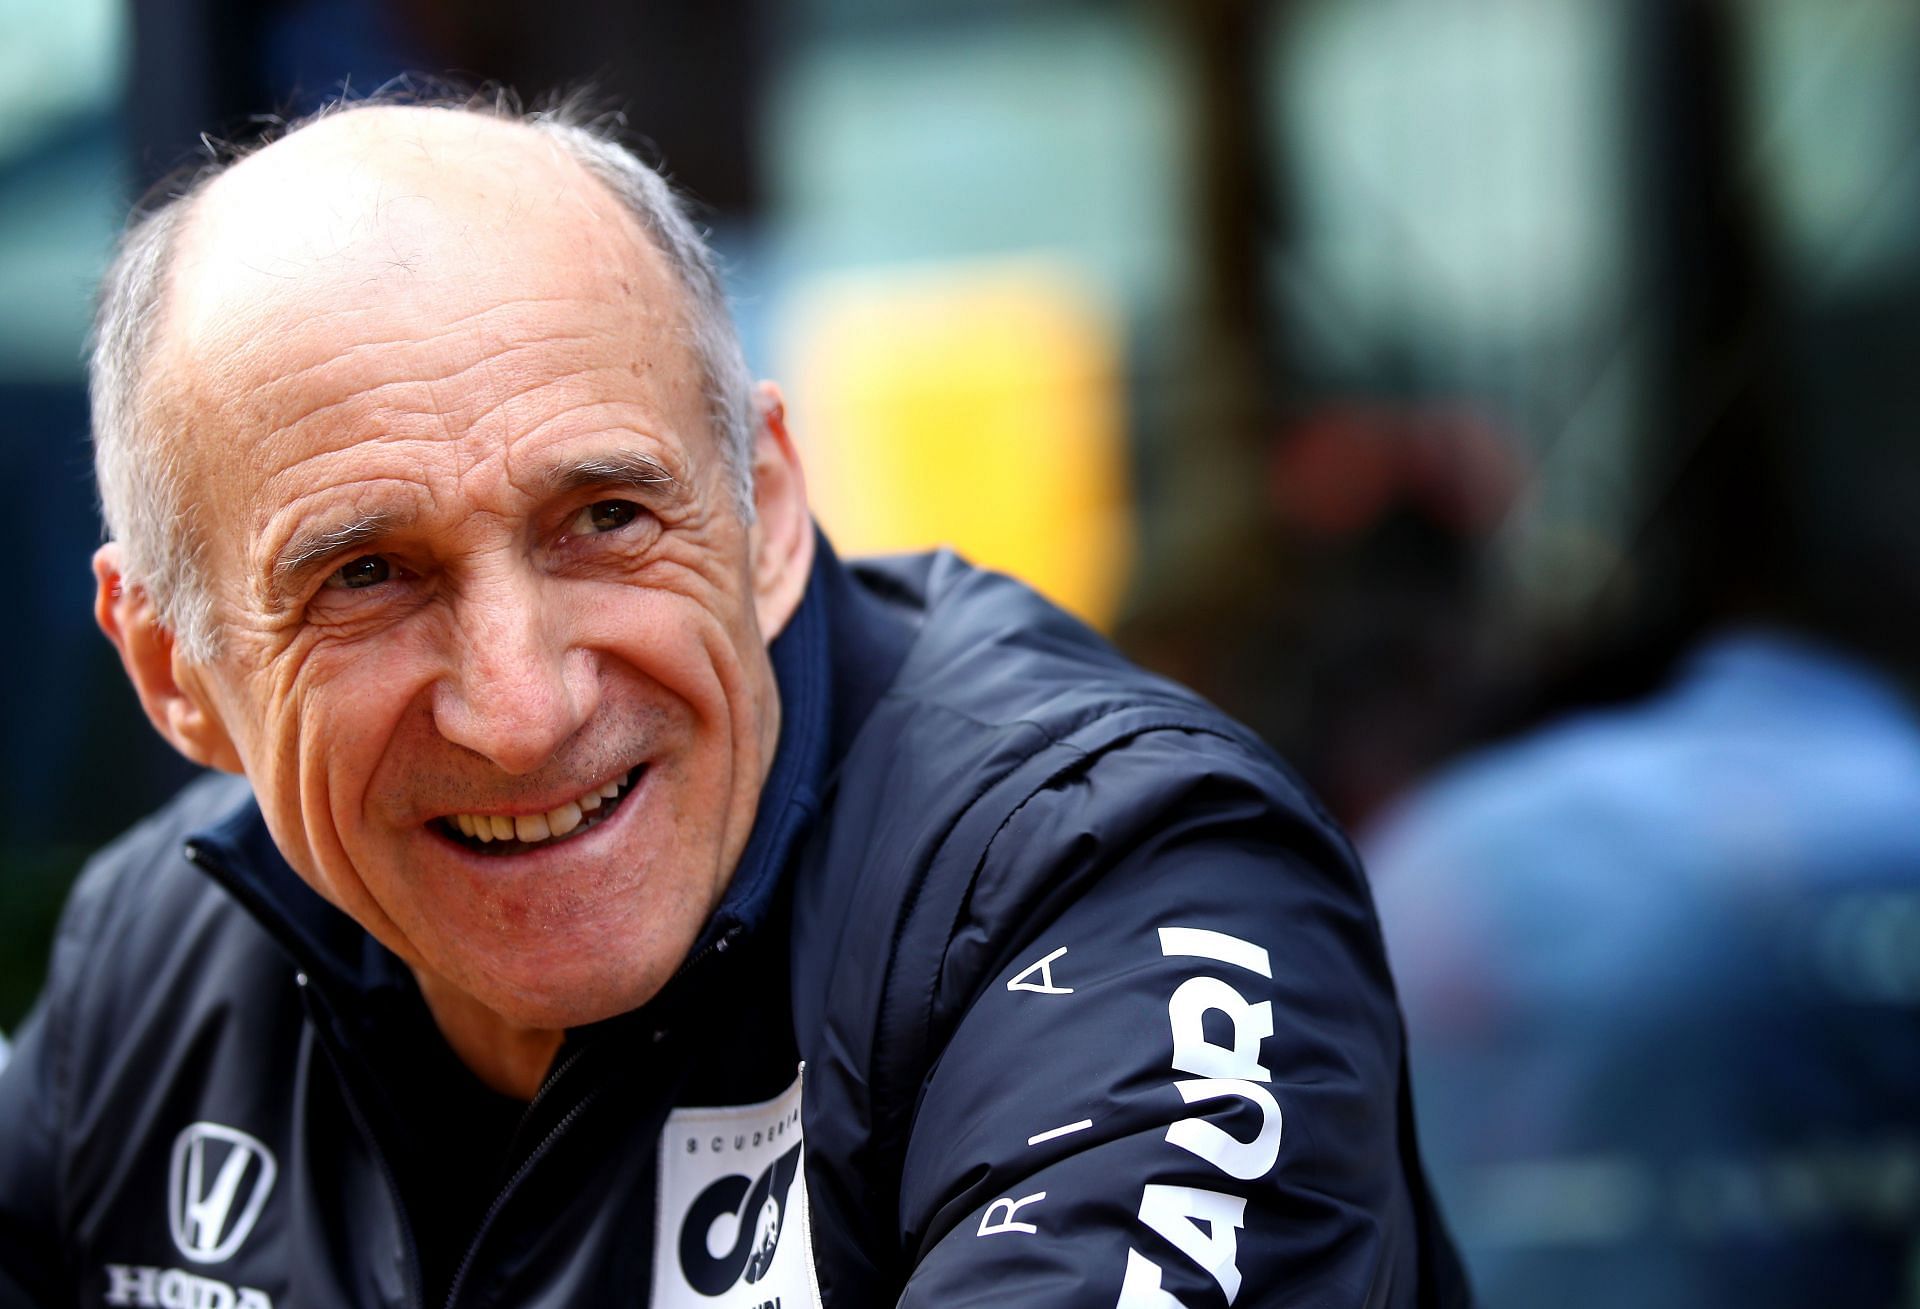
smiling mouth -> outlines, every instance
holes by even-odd
[[[446,838],[474,852],[490,856],[507,856],[546,848],[578,837],[609,819],[647,770],[643,763],[622,776],[542,814],[506,816],[497,814],[461,813],[434,819],[427,824]]]

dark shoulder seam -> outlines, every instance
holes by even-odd
[[[931,1028],[941,972],[959,925],[966,920],[974,891],[990,854],[1003,833],[1036,798],[1061,781],[1094,765],[1102,758],[1145,737],[1174,733],[1211,737],[1229,746],[1250,763],[1272,770],[1292,788],[1313,818],[1323,825],[1325,837],[1336,843],[1357,874],[1360,866],[1338,824],[1327,814],[1317,797],[1272,756],[1238,734],[1212,725],[1173,718],[1147,721],[1081,748],[1069,740],[1079,731],[1053,742],[1074,750],[1076,754],[1042,776],[1004,816],[982,846],[968,873],[968,884],[943,932],[941,963],[927,979],[920,1011],[923,1030]],[[944,841],[934,854],[935,862],[945,850]],[[1101,718],[1083,727],[1098,727]],[[1359,877],[1361,888],[1365,893],[1365,877]]]
[[[888,944],[887,958],[879,1001],[879,1013],[884,1016],[889,1010],[894,987],[901,942],[906,926],[918,907],[925,886],[954,832],[974,809],[1009,774],[999,774],[983,781],[949,819],[924,864],[917,872],[902,898],[902,910],[896,920]],[[1042,750],[1056,744],[1034,725],[1022,721],[1019,726],[1030,727],[1043,738]],[[882,1024],[877,1024],[876,1035]]]
[[[1203,727],[1194,727],[1183,724],[1160,723],[1139,726],[1087,748],[1069,745],[1075,755],[1041,777],[1003,817],[983,844],[968,873],[968,884],[942,934],[943,945],[940,968],[936,968],[928,980],[922,1006],[923,1023],[930,1028],[938,989],[939,976],[959,925],[965,920],[970,909],[973,893],[990,853],[1004,832],[1037,797],[1063,780],[1087,769],[1104,756],[1146,735],[1172,731],[1194,731],[1231,741],[1230,737]]]
[[[1066,724],[1053,724],[1039,718],[1027,716],[999,721],[982,718],[954,705],[903,691],[888,690],[877,703],[904,703],[935,710],[982,730],[999,731],[1026,728],[1038,734],[1047,745],[1071,743],[1072,738],[1096,731],[1104,722],[1124,714],[1143,713],[1154,709],[1164,710],[1168,716],[1159,726],[1165,730],[1181,730],[1212,735],[1228,741],[1237,741],[1234,735],[1192,713],[1192,707],[1169,698],[1123,700],[1119,698],[1088,716]],[[1139,733],[1130,727],[1119,735],[1128,738]],[[1237,742],[1244,751],[1248,748],[1245,742]]]

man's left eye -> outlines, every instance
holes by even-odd
[[[327,579],[325,585],[330,588],[356,590],[380,585],[392,577],[393,569],[388,560],[381,556],[373,555],[359,558],[335,570]]]
[[[628,501],[609,500],[594,503],[583,508],[570,523],[567,530],[570,535],[588,535],[615,531],[633,522],[640,512],[639,507]]]

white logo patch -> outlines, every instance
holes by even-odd
[[[185,1259],[209,1265],[229,1259],[251,1233],[275,1181],[278,1168],[271,1152],[259,1140],[237,1129],[209,1122],[196,1122],[180,1132],[173,1146],[169,1184],[169,1221],[173,1241]]]
[[[813,1277],[802,1164],[801,1081],[798,1077],[785,1094],[760,1104],[674,1110],[661,1134],[658,1212],[651,1305],[656,1309],[819,1309],[820,1299]]]

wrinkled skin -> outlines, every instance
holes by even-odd
[[[779,705],[766,645],[793,613],[812,557],[803,483],[771,386],[757,394],[755,523],[742,522],[685,337],[681,288],[616,200],[576,165],[521,126],[424,109],[372,109],[322,121],[235,167],[200,197],[173,268],[157,351],[155,412],[189,474],[221,648],[203,665],[182,658],[110,543],[99,556],[100,614],[157,726],[189,756],[248,776],[278,845],[302,877],[410,964],[453,1047],[496,1088],[529,1095],[566,1028],[637,1007],[671,977],[722,894],[744,846],[778,735]],[[451,840],[440,821],[455,813],[522,815],[549,810],[639,768],[638,785],[602,823],[560,841],[503,857]],[[353,526],[356,539],[314,559],[323,533]],[[672,481],[627,475],[654,466]]]

